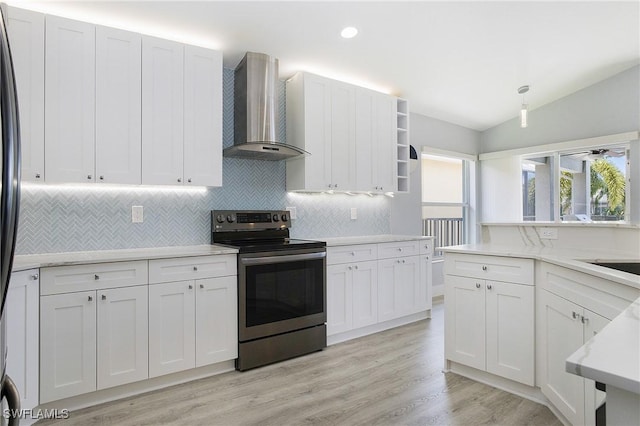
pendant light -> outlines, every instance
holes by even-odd
[[[520,124],[521,128],[526,128],[527,126],[528,105],[525,102],[525,96],[524,96],[529,90],[529,85],[525,85],[518,88],[518,94],[521,94],[523,97],[522,103],[520,111]]]

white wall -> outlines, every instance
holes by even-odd
[[[507,157],[480,161],[481,200],[480,211],[480,222],[508,222],[521,221],[522,217],[521,192],[521,165],[519,156]]]
[[[484,153],[594,137],[640,130],[640,66],[636,66],[614,76],[539,108],[529,111],[529,126],[525,129],[520,129],[518,117],[482,132],[480,138],[480,151]],[[531,92],[535,92],[535,85],[532,85]]]

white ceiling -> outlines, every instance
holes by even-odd
[[[246,51],[263,52],[280,58],[280,78],[287,78],[301,69],[380,90],[408,99],[411,111],[479,130],[484,130],[516,116],[523,97],[517,94],[517,87],[527,84],[532,88],[525,98],[531,109],[556,100],[640,63],[639,1],[612,2],[604,1],[485,2],[381,1],[368,2],[308,1],[211,1],[189,2],[160,1],[94,2],[86,1],[40,2],[8,0],[8,4],[210,47],[223,51],[225,67],[234,68]],[[346,40],[338,35],[344,26],[355,26],[360,30],[357,38]]]

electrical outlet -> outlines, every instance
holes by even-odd
[[[289,213],[290,220],[291,219],[297,219],[297,211],[296,207],[286,207],[286,209]]]
[[[353,207],[350,210],[350,215],[352,220],[356,220],[357,218],[357,208]]]
[[[543,239],[550,239],[557,240],[558,238],[558,228],[544,227],[540,229],[540,238]]]
[[[144,219],[143,214],[143,206],[132,206],[132,223],[142,223]]]

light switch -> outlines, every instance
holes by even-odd
[[[286,209],[289,213],[290,220],[291,219],[297,219],[297,212],[296,207],[286,207]]]
[[[349,210],[351,211],[350,213],[352,221],[357,219],[357,208],[353,207]]]

